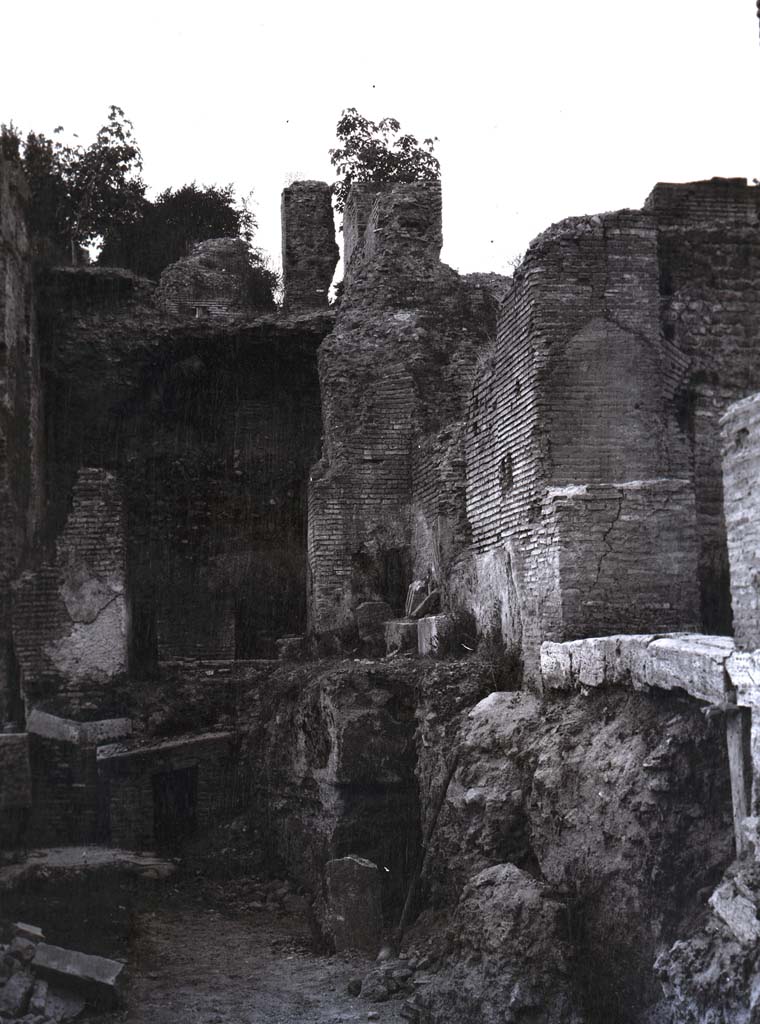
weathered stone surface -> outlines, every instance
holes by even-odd
[[[121,962],[66,949],[45,943],[41,943],[37,945],[33,963],[34,970],[49,981],[63,983],[72,987],[90,999],[106,1006],[115,1006],[120,1002],[126,980],[125,965]]]
[[[55,1022],[66,1022],[77,1019],[84,1011],[87,1002],[83,997],[74,992],[60,988],[49,987],[45,1010],[46,1016]]]
[[[34,976],[27,971],[19,971],[14,973],[0,990],[0,1009],[12,1016],[22,1016],[26,1011],[35,981]]]
[[[756,945],[760,939],[760,922],[756,894],[744,882],[740,873],[732,877],[725,879],[711,895],[709,903],[715,913],[729,929],[740,943],[746,946]]]
[[[752,1024],[760,1008],[760,947],[758,943],[758,915],[760,911],[760,882],[757,865],[745,866],[738,870],[732,868],[710,898],[711,913],[701,919],[695,930],[680,939],[658,957],[655,967],[662,986],[661,1019],[687,1024],[702,1024],[713,1021],[722,1024]]]
[[[317,181],[297,181],[283,190],[281,204],[284,305],[287,310],[316,309],[327,307],[328,293],[339,257],[339,251],[335,239],[335,230],[330,188],[326,183]]]
[[[345,285],[334,332],[321,344],[319,357],[324,433],[322,459],[311,476],[309,500],[309,561],[313,586],[312,623],[316,631],[350,636],[354,631],[353,611],[362,599],[383,599],[392,606],[396,618],[403,614],[410,579],[432,580],[463,549],[468,535],[462,499],[464,476],[461,422],[472,373],[480,350],[493,330],[497,303],[486,290],[468,284],[441,262],[441,194],[438,182],[394,185],[373,195],[370,189],[349,198],[343,225],[347,257]]]
[[[37,926],[21,922],[15,922],[13,926],[14,935],[31,940],[33,942],[44,941],[44,935],[41,929]]]
[[[429,615],[418,620],[418,653],[424,657],[436,657],[441,658],[450,653],[450,647],[452,642],[453,624],[451,617],[447,615]]]
[[[29,1011],[32,1013],[37,1013],[45,1016],[48,997],[49,986],[47,981],[40,978],[35,981],[29,1003]]]
[[[388,654],[411,650],[416,652],[418,645],[418,622],[405,619],[393,619],[385,623],[385,638],[386,650]]]
[[[337,951],[356,950],[375,957],[382,941],[383,925],[381,901],[382,881],[377,865],[366,859],[351,855],[328,861],[325,871],[327,894],[327,911],[326,926],[333,940]]]
[[[730,569],[734,633],[740,650],[753,650],[760,647],[760,497],[757,492],[760,478],[760,393],[736,403],[729,407],[721,422],[723,442],[723,474],[724,500]]]
[[[29,711],[44,692],[47,699],[58,697],[59,706],[72,717],[78,715],[94,694],[99,696],[124,679],[127,669],[126,527],[123,497],[119,481],[113,473],[92,466],[78,471],[68,520],[57,541],[55,563],[43,566],[39,571],[24,573],[14,586],[14,637],[22,678],[22,688]]]
[[[468,710],[456,709],[457,687],[420,690],[418,774],[424,830],[454,755],[459,757],[438,820],[425,873],[432,907],[439,912],[456,905],[471,875],[507,860],[564,892],[570,878],[569,921],[578,923],[573,973],[589,1019],[637,1019],[659,996],[651,966],[665,936],[675,939],[679,922],[702,902],[701,894],[733,857],[731,799],[722,715],[707,721],[694,700],[676,692],[597,687],[544,702],[528,693],[493,693]],[[475,1009],[462,1019],[480,1020]]]
[[[445,967],[420,990],[418,998],[433,1020],[443,1022],[476,1021],[480,1024],[512,1024],[536,1020],[552,1024],[580,1024],[585,1018],[572,990],[570,950],[564,938],[565,907],[551,895],[549,889],[512,864],[498,864],[481,871],[466,884],[451,927],[452,938],[458,951],[446,961]]]
[[[545,642],[541,647],[541,667],[544,689],[576,689],[609,686],[627,686],[637,691],[651,687],[666,690],[681,689],[698,699],[720,704],[727,699],[729,684],[727,666],[734,651],[733,639],[726,637],[703,636],[698,634],[676,634],[669,636],[645,635],[627,635],[593,638],[562,643]]]

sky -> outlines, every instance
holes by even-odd
[[[99,0],[28,0],[7,5],[2,14],[5,45],[0,70],[0,121],[50,134],[59,123],[88,144],[106,119],[110,104],[121,106],[134,125],[151,194],[187,183],[234,185],[241,196],[253,191],[258,244],[280,262],[280,190],[295,179],[334,180],[328,150],[336,145],[335,126],[343,108],[353,106],[373,121],[389,115],[418,138],[437,136],[436,154],[442,163],[444,260],[459,271],[509,272],[536,234],[563,217],[642,205],[656,181],[687,181],[719,176],[760,178],[760,47],[755,0],[473,0],[452,4],[410,0],[307,2],[208,0],[131,0],[128,5]]]

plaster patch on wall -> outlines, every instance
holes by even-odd
[[[45,645],[44,652],[58,671],[65,676],[76,680],[94,678],[102,681],[127,670],[127,605],[123,596],[116,595],[92,622],[75,622],[69,634]]]

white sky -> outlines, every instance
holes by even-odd
[[[89,143],[114,102],[133,120],[151,192],[195,180],[200,184],[235,184],[240,195],[254,189],[258,244],[280,261],[279,193],[296,177],[333,180],[328,152],[342,108],[354,105],[373,121],[391,115],[418,138],[437,134],[444,189],[444,260],[462,271],[503,271],[541,229],[566,216],[641,205],[656,181],[692,180],[716,175],[760,177],[760,46],[754,0],[477,0],[453,4],[409,0],[308,2],[160,0],[113,3],[108,0],[28,0],[5,5],[2,16],[4,43],[0,74],[0,120],[50,134],[59,123]]]

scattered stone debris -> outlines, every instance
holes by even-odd
[[[114,1008],[122,1002],[125,964],[64,949],[47,944],[40,929],[19,921],[13,927],[14,935],[10,944],[0,947],[0,1021],[19,1021],[25,1024],[64,1024],[80,1016],[89,1002],[92,1006]]]

